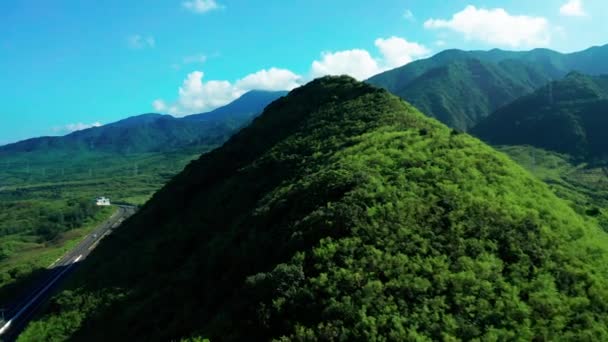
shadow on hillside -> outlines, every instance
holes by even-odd
[[[37,269],[24,276],[20,277],[14,282],[0,288],[0,308],[9,311],[15,306],[19,305],[27,295],[39,287],[40,287],[40,283],[49,278],[58,271],[56,269]]]
[[[51,269],[38,269],[33,271],[27,275],[8,285],[0,288],[0,307],[3,311],[5,321],[12,320],[10,329],[1,338],[2,341],[11,341],[15,340],[27,325],[32,318],[39,314],[42,307],[61,285],[70,272],[65,270],[71,266],[59,266]],[[20,316],[15,319],[15,316],[20,312]],[[57,278],[60,274],[61,278]]]

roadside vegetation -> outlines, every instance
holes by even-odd
[[[55,201],[50,203],[32,200],[0,203],[0,305],[10,302],[25,288],[41,274],[44,269],[50,266],[73,247],[87,234],[108,218],[115,212],[115,208],[109,207],[100,208],[93,206],[91,200],[82,200]]]
[[[115,212],[115,208],[102,208],[95,206],[94,199],[99,196],[109,197],[113,202],[134,205],[142,205],[165,183],[197,155],[198,151],[187,149],[181,152],[151,153],[119,156],[83,154],[59,163],[57,158],[39,153],[27,159],[18,158],[4,158],[0,164],[0,305],[8,302],[30,284],[35,282],[42,271],[74,246],[87,234]]]

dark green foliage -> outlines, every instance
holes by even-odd
[[[605,135],[608,130],[608,76],[591,77],[572,72],[565,79],[551,83],[530,95],[526,96],[499,110],[475,127],[472,132],[484,140],[492,144],[503,145],[529,145],[571,155],[580,160],[605,160],[608,155],[608,140]]]
[[[54,338],[88,341],[129,340],[177,340],[199,335],[214,340],[386,341],[423,340],[608,340],[608,284],[607,235],[584,220],[545,186],[503,155],[471,137],[449,129],[385,91],[342,77],[326,77],[312,82],[270,105],[262,115],[220,148],[202,156],[166,185],[121,229],[106,239],[76,274],[68,289],[55,298],[44,316],[29,327],[21,341]]]
[[[593,74],[608,73],[608,66],[605,62],[608,55],[608,45],[589,49],[578,53],[564,54],[542,48],[525,52],[515,52],[498,50],[484,51],[471,51],[449,50],[442,52],[431,58],[414,62],[399,68],[385,72],[369,79],[369,83],[383,87],[413,104],[423,112],[438,119],[449,126],[464,130],[470,129],[482,119],[500,107],[530,92],[552,80],[559,79],[573,70]]]
[[[550,78],[538,76],[533,69],[511,61],[511,68],[507,68],[500,64],[494,64],[473,59],[462,61],[454,62],[425,74],[396,94],[409,101],[423,112],[430,113],[436,118],[449,126],[464,129],[471,127],[477,122],[495,109],[531,91],[536,87],[547,82]],[[536,78],[535,82],[527,82],[530,75]]]

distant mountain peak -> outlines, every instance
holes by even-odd
[[[210,146],[217,146],[263,111],[264,107],[288,92],[251,91],[245,94],[240,98],[225,106],[199,116],[195,115],[183,118],[176,118],[168,114],[147,113],[134,116],[99,127],[86,129],[74,132],[62,137],[51,137],[35,138],[0,147],[0,153],[20,153],[24,152],[39,153],[57,152],[61,155],[77,152],[82,153],[90,152],[135,153],[167,151],[199,145]]]
[[[255,90],[251,90],[229,104],[225,106],[215,109],[209,112],[197,114],[189,115],[181,119],[190,121],[207,120],[216,120],[219,118],[231,116],[237,119],[239,115],[245,115],[251,118],[251,114],[260,114],[268,104],[281,97],[286,95],[288,91],[277,91]]]
[[[371,78],[367,82],[384,88],[413,104],[427,114],[452,127],[464,130],[470,129],[494,111],[524,95],[528,94],[554,80],[561,79],[573,70],[588,74],[596,75],[608,73],[608,45],[574,53],[564,54],[549,49],[541,48],[528,51],[509,51],[498,49],[486,51],[467,51],[452,49],[443,51],[430,58],[419,60],[398,68],[384,72]]]

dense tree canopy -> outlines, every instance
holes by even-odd
[[[572,73],[562,80],[551,83],[499,110],[480,123],[472,132],[489,143],[501,145],[529,145],[571,155],[580,160],[602,161],[608,157],[608,140],[605,135],[608,130],[608,76],[591,77],[577,73]]]
[[[347,77],[326,77],[299,88],[269,106],[263,115],[221,147],[192,162],[121,229],[104,241],[73,279],[69,287],[54,299],[43,318],[31,324],[20,340],[26,341],[49,337],[87,341],[121,339],[168,341],[196,337],[218,340],[338,341],[469,340],[608,340],[608,268],[606,234],[576,214],[541,183],[503,155],[466,134],[462,134],[428,118],[395,96]]]

